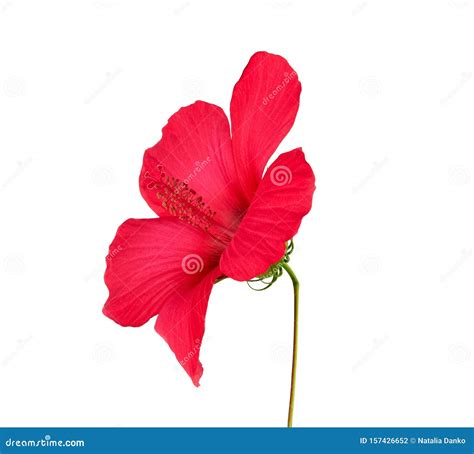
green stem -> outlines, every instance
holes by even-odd
[[[298,339],[298,316],[299,294],[299,283],[297,278],[295,274],[291,268],[287,263],[281,263],[281,266],[285,269],[292,281],[294,290],[294,317],[293,340],[293,350],[292,365],[291,382],[289,406],[288,417],[288,427],[292,427],[293,423],[294,398],[295,394],[296,376],[297,359]]]

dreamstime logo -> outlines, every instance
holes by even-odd
[[[13,448],[17,447],[21,448],[38,447],[53,447],[51,448],[60,447],[85,447],[85,440],[54,440],[51,435],[47,434],[41,439],[14,439],[10,438],[5,440],[4,444],[6,448]],[[0,449],[0,453],[2,452]]]
[[[114,353],[111,347],[107,345],[103,344],[97,344],[93,352],[93,360],[98,364],[103,364],[108,362],[114,359]]]
[[[110,169],[104,168],[97,168],[92,172],[91,179],[93,184],[99,187],[104,187],[115,183],[115,178],[114,174]]]
[[[466,168],[462,167],[456,167],[449,170],[449,184],[455,186],[459,186],[466,185],[470,182],[471,178],[469,171]]]
[[[466,362],[470,360],[472,354],[469,348],[466,346],[462,344],[461,344],[450,345],[449,350],[450,360],[453,362],[461,364]]]
[[[9,257],[5,257],[3,263],[3,267],[5,272],[10,274],[15,275],[23,273],[25,270],[25,264],[23,258],[20,256],[7,256]]]
[[[183,92],[186,96],[193,97],[198,97],[202,96],[204,91],[205,91],[205,87],[204,83],[201,79],[195,78],[187,78],[182,81],[182,88]]]
[[[287,166],[281,165],[273,168],[270,174],[270,179],[272,183],[276,186],[283,186],[291,183],[293,175],[290,169]]]
[[[376,79],[372,77],[367,77],[369,78],[361,79],[359,82],[359,87],[361,94],[372,98],[377,96],[380,92],[380,85],[377,79]]]
[[[379,271],[380,271],[381,265],[381,261],[379,256],[375,255],[366,255],[362,260],[362,267],[365,272],[370,273],[375,273]]]
[[[190,275],[198,273],[202,271],[204,267],[204,263],[202,258],[197,254],[189,254],[184,257],[181,263],[182,268],[185,273]]]
[[[287,345],[275,345],[272,351],[272,359],[277,362],[287,363],[292,360],[291,359],[292,355],[292,351],[290,347]]]
[[[5,80],[3,88],[6,96],[13,97],[18,97],[24,94],[25,86],[24,80],[16,76],[12,76]]]

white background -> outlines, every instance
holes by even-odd
[[[79,1],[44,1],[0,0],[0,425],[113,426],[285,426],[289,385],[292,320],[292,289],[287,275],[267,292],[252,292],[245,284],[223,281],[211,294],[202,357],[205,370],[200,389],[195,389],[151,323],[139,329],[121,328],[100,313],[108,293],[102,279],[108,247],[119,224],[128,218],[154,216],[140,196],[137,183],[143,152],[160,138],[162,126],[175,110],[200,98],[228,109],[232,88],[251,55],[260,49],[284,55],[298,73],[304,89],[298,119],[279,152],[302,146],[316,174],[317,186],[313,210],[304,220],[291,262],[301,281],[301,330],[295,426],[474,425],[473,241],[474,0],[386,1],[179,1],[173,2],[101,0]]]

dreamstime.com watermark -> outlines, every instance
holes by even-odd
[[[43,439],[18,439],[18,440],[10,438],[4,441],[3,446],[6,448],[42,448],[46,447],[59,448],[80,448],[85,447],[85,440],[53,440],[50,435],[45,435]]]
[[[196,176],[202,172],[211,162],[211,158],[209,155],[205,160],[201,161],[195,161],[194,165],[195,165],[194,169],[193,170],[183,181],[184,185],[189,185]]]
[[[107,262],[110,261],[118,255],[123,249],[121,245],[118,245],[117,247],[112,250],[109,250],[109,254],[106,256],[106,260]]]
[[[199,353],[199,351],[201,347],[201,340],[197,338],[195,340],[195,344],[192,350],[191,349],[185,357],[180,361],[180,364],[183,366],[190,360]]]
[[[262,103],[265,107],[266,106],[283,91],[296,76],[296,72],[292,71],[291,73],[284,72],[284,77],[280,83],[266,96],[263,98]]]

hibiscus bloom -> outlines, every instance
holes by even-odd
[[[281,154],[263,173],[269,159],[293,125],[299,105],[301,86],[296,73],[283,57],[259,51],[252,56],[233,92],[230,108],[231,127],[221,107],[200,101],[182,108],[171,117],[162,131],[161,141],[145,151],[139,185],[142,196],[159,218],[149,219],[129,219],[120,226],[109,250],[105,280],[110,294],[103,310],[104,314],[122,326],[139,327],[157,315],[155,329],[163,337],[196,387],[204,371],[198,356],[205,329],[205,317],[209,298],[213,285],[224,277],[245,281],[263,275],[284,257],[286,244],[297,232],[303,217],[311,208],[315,177],[300,148]]]

